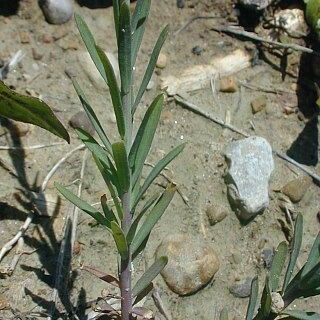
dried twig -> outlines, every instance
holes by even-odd
[[[54,283],[54,288],[52,294],[52,307],[48,316],[46,320],[51,320],[55,312],[58,298],[59,292],[61,286],[61,282],[63,279],[63,264],[65,259],[66,249],[68,245],[67,240],[69,239],[69,235],[71,232],[71,238],[70,249],[72,253],[76,237],[76,231],[78,223],[79,209],[74,205],[72,212],[67,217],[63,232],[63,236],[57,261],[56,271]],[[80,174],[80,182],[78,187],[77,196],[80,197],[82,192],[83,180],[85,171],[85,167],[88,153],[86,149],[83,157]],[[70,272],[65,272],[66,275]],[[70,268],[70,265],[67,267]]]
[[[237,133],[245,137],[249,137],[250,135],[232,125],[227,124],[222,120],[207,113],[203,111],[197,106],[191,102],[187,101],[179,95],[175,95],[174,100],[183,107],[191,111],[204,117],[205,118],[218,124],[225,128],[227,128],[232,131]],[[309,175],[310,176],[315,180],[320,183],[320,176],[313,172],[312,171],[301,164],[297,162],[293,159],[282,153],[274,149],[273,148],[273,152],[280,158],[290,163]]]
[[[214,26],[210,29],[218,32],[222,32],[228,34],[232,34],[250,39],[254,41],[260,42],[267,43],[276,47],[278,47],[306,53],[313,54],[319,56],[320,56],[320,52],[315,51],[309,48],[295,44],[293,44],[283,43],[263,38],[254,33],[245,31],[241,28],[234,26]]]
[[[0,146],[0,150],[31,150],[40,149],[44,148],[51,147],[59,145],[63,145],[65,143],[57,142],[56,143],[48,144],[36,145],[23,147],[7,146]]]

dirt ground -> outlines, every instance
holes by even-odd
[[[225,161],[222,153],[227,144],[242,137],[183,108],[170,99],[166,103],[149,162],[154,163],[162,154],[181,142],[188,142],[184,152],[170,167],[169,173],[178,184],[182,193],[188,200],[187,205],[178,193],[164,216],[153,232],[143,260],[135,268],[137,276],[146,264],[152,263],[156,247],[168,234],[185,233],[192,237],[200,235],[212,243],[219,257],[221,266],[213,281],[193,295],[181,297],[171,292],[160,276],[156,280],[163,302],[175,320],[194,319],[213,320],[225,306],[229,310],[230,318],[244,319],[248,299],[235,298],[229,291],[229,287],[236,282],[257,275],[262,288],[266,270],[260,259],[262,248],[273,248],[286,237],[279,220],[287,221],[279,206],[279,190],[289,181],[304,173],[274,155],[275,167],[270,183],[270,207],[246,226],[241,224],[229,206],[224,179]],[[233,93],[217,93],[218,105],[214,103],[210,87],[187,94],[187,98],[207,112],[224,120],[227,109],[231,116],[231,123],[253,135],[265,137],[274,148],[289,155],[319,174],[317,118],[313,117],[314,110],[306,104],[313,97],[313,93],[296,92],[296,84],[310,79],[308,72],[311,57],[294,52],[288,56],[287,72],[281,72],[281,59],[266,53],[266,58],[235,75],[236,81],[245,81],[260,88],[273,88],[275,92],[269,93],[243,88]],[[15,71],[4,81],[20,92],[38,95],[51,106],[66,126],[72,115],[81,110],[81,106],[69,80],[65,74],[65,69],[74,72],[111,136],[115,136],[115,125],[111,110],[111,102],[107,91],[94,87],[76,57],[84,49],[73,20],[61,26],[48,25],[35,0],[22,0],[18,14],[0,17],[0,59],[5,61],[20,49],[26,54]],[[57,259],[66,216],[74,208],[62,199],[56,209],[54,181],[70,186],[76,193],[84,151],[78,151],[66,161],[49,182],[46,192],[50,198],[47,206],[55,211],[51,217],[36,217],[24,236],[23,254],[11,276],[3,274],[0,280],[0,306],[0,318],[39,319],[39,314],[32,316],[31,312],[49,312],[52,307],[52,294]],[[152,78],[156,85],[143,99],[137,118],[141,118],[146,107],[158,91],[159,77],[172,74],[177,75],[187,67],[205,63],[215,56],[228,54],[237,48],[243,48],[250,43],[210,30],[211,26],[227,22],[226,13],[232,13],[230,2],[217,0],[186,1],[186,8],[178,9],[174,0],[152,1],[152,10],[137,67],[137,79],[142,75],[152,48],[161,27],[169,22],[171,33],[162,51],[168,58],[167,66]],[[64,144],[36,150],[20,149],[0,152],[0,248],[19,231],[30,210],[30,191],[37,192],[43,180],[54,164],[68,152],[80,144],[70,127],[71,145]],[[77,229],[77,251],[73,254],[71,278],[64,291],[70,293],[70,300],[62,294],[58,315],[66,308],[97,298],[105,288],[110,289],[106,284],[79,268],[81,263],[116,273],[115,249],[111,237],[82,212]],[[75,4],[75,10],[84,17],[102,48],[116,54],[114,37],[112,7],[92,9]],[[318,219],[320,189],[314,182],[301,201],[294,205],[294,211],[303,213],[304,220],[304,234],[300,261],[303,262],[320,226]],[[58,142],[56,137],[35,127],[19,126],[4,123],[0,139],[0,145],[23,147]],[[84,173],[82,197],[93,203],[98,202],[105,188],[92,160],[88,157]],[[210,227],[205,211],[210,204],[227,208],[228,216],[220,223]],[[267,108],[253,116],[249,102],[262,95],[266,96]],[[176,31],[193,16],[215,15],[221,18],[196,21],[176,35]],[[319,298],[297,303],[311,310],[320,312]],[[0,263],[1,271],[10,264],[16,252],[15,246]],[[191,51],[196,45],[204,49],[199,56]],[[145,304],[157,312],[152,300],[148,298]],[[284,113],[285,108],[295,110],[290,114]],[[302,70],[302,62],[306,69]]]

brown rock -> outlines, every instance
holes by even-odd
[[[251,106],[253,114],[255,114],[261,111],[265,108],[267,104],[267,100],[266,96],[263,96],[263,95],[256,98],[251,101]]]
[[[312,183],[312,178],[309,176],[303,175],[287,183],[282,189],[282,193],[289,197],[292,202],[295,203],[299,202],[301,200]]]
[[[232,76],[228,76],[220,79],[220,91],[223,92],[232,93],[237,91],[238,87],[234,77]]]
[[[42,42],[45,43],[49,43],[53,42],[53,40],[52,36],[48,34],[44,34],[42,37]]]
[[[37,48],[32,48],[32,53],[34,61],[35,60],[41,60],[43,57],[44,53],[39,51]]]
[[[156,66],[161,69],[164,69],[166,67],[167,63],[167,56],[165,54],[161,53],[160,53],[158,58],[157,61]]]
[[[210,225],[212,226],[225,219],[228,214],[226,210],[221,206],[213,205],[211,205],[207,207],[206,212]]]
[[[76,128],[80,128],[84,130],[90,134],[91,135],[95,134],[95,130],[90,121],[87,115],[84,111],[79,111],[70,118],[69,123],[71,127]]]
[[[193,293],[205,286],[213,277],[218,270],[220,265],[219,260],[215,252],[209,243],[207,243],[204,239],[199,237],[195,238],[179,234],[166,237],[157,249],[156,254],[157,257],[166,256],[168,257],[168,263],[164,270],[160,273],[169,287],[172,291],[180,295],[185,295]]]

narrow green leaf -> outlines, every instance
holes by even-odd
[[[132,70],[131,59],[131,46],[132,48],[131,39],[131,18],[130,9],[127,3],[123,1],[120,6],[119,27],[118,57],[121,81],[121,95],[123,96],[129,94],[131,89]]]
[[[62,124],[54,114],[48,105],[44,102],[34,97],[25,96],[17,93],[9,88],[0,80],[0,116],[2,116],[14,120],[32,124],[40,127],[65,140],[69,143],[70,139],[69,135],[67,131]]]
[[[80,209],[91,216],[93,218],[99,223],[107,227],[107,229],[110,229],[110,221],[106,219],[103,215],[92,206],[86,202],[81,199],[70,191],[58,183],[55,183],[55,186],[60,193],[68,200]]]
[[[281,314],[287,315],[294,319],[305,320],[320,320],[320,314],[313,312],[298,310],[286,310]]]
[[[136,305],[137,304],[149,294],[154,288],[153,283],[151,282],[148,287],[139,294],[137,296],[133,303],[133,305]]]
[[[135,197],[133,203],[133,208],[135,208],[138,203],[149,187],[152,183],[158,176],[164,168],[182,152],[186,144],[185,143],[176,147],[172,150],[163,158],[156,164],[147,177],[144,182],[142,186]]]
[[[122,220],[123,216],[123,214],[119,199],[117,194],[115,188],[118,189],[117,185],[119,185],[116,174],[116,171],[111,162],[110,161],[108,165],[99,159],[94,155],[93,156],[96,164],[107,186],[117,211],[119,220]]]
[[[113,5],[114,21],[115,28],[117,39],[118,40],[119,38],[119,19],[120,11],[119,0],[113,0]]]
[[[169,28],[167,25],[162,31],[157,41],[150,57],[150,59],[146,70],[142,81],[135,99],[132,111],[133,115],[135,111],[140,102],[143,95],[151,78],[156,65],[156,63],[162,47],[166,39],[168,34]]]
[[[287,245],[285,241],[282,241],[278,246],[275,253],[272,264],[269,277],[270,281],[270,286],[271,292],[276,292],[277,290],[281,274],[286,258],[288,249]]]
[[[98,135],[110,154],[112,154],[112,151],[111,144],[100,123],[89,102],[84,93],[78,84],[76,80],[72,77],[70,77],[71,80],[80,100],[85,111],[90,121]]]
[[[116,143],[115,142],[112,146],[115,164],[117,169],[117,175],[120,187],[122,194],[128,191],[130,187],[130,170],[129,168],[127,155],[125,145],[123,141],[120,142]]]
[[[122,260],[127,260],[128,258],[129,253],[127,244],[125,236],[123,232],[117,223],[113,221],[111,221],[111,228],[112,232],[117,248],[118,252],[120,255]]]
[[[91,57],[91,58],[102,77],[106,84],[107,83],[108,83],[107,75],[106,74],[105,69],[98,53],[95,41],[93,36],[88,26],[81,16],[77,14],[75,14],[75,18],[76,24],[82,39]]]
[[[101,205],[105,216],[107,220],[112,221],[114,221],[118,223],[119,225],[119,222],[112,209],[110,209],[107,202],[107,198],[106,195],[103,195],[101,198]]]
[[[314,289],[318,287],[320,287],[320,262],[319,260],[318,264],[313,267],[305,276],[301,278],[301,280],[299,288],[300,288],[303,290],[309,290]]]
[[[251,284],[251,289],[250,298],[247,310],[246,319],[247,320],[253,320],[257,303],[258,297],[259,286],[258,283],[258,277],[254,277]]]
[[[308,257],[307,262],[306,261],[304,268],[303,266],[302,277],[303,277],[319,262],[320,258],[320,233],[319,233],[316,238],[314,242],[311,250]]]
[[[127,237],[127,241],[130,245],[134,237],[138,226],[141,219],[152,205],[156,202],[159,197],[159,195],[158,193],[149,198],[148,200],[145,204],[142,209],[133,221],[131,226],[128,232]]]
[[[289,283],[293,273],[300,250],[301,245],[302,241],[303,225],[303,219],[301,214],[299,214],[296,219],[294,232],[294,236],[292,241],[292,245],[289,262],[285,276],[285,277],[283,285],[282,292],[284,292]]]
[[[152,230],[155,225],[162,216],[172,199],[176,190],[176,185],[170,184],[164,192],[158,201],[147,216],[145,220],[139,229],[134,238],[132,242],[132,253],[134,253],[148,236]]]
[[[164,99],[163,94],[159,94],[155,99],[149,107],[145,114],[145,115],[139,128],[129,154],[129,163],[131,170],[132,168],[133,176],[132,183],[134,186],[140,176],[145,161],[150,149],[156,130],[160,117],[163,105]]]
[[[104,52],[100,47],[96,46],[96,49],[104,68],[107,79],[107,81],[110,91],[110,93],[115,114],[117,123],[118,130],[121,137],[122,138],[124,138],[125,132],[125,125],[123,112],[122,107],[121,97],[119,89],[114,71],[112,66],[108,58]]]
[[[271,296],[270,284],[268,276],[266,278],[264,289],[262,294],[261,301],[257,316],[254,318],[257,320],[267,319],[271,311],[271,305],[272,301]]]
[[[141,292],[145,290],[155,278],[164,268],[168,262],[168,258],[166,256],[162,256],[152,264],[152,265],[142,276],[137,282],[134,286],[132,290],[132,296],[134,297],[138,296]]]
[[[146,23],[150,9],[150,6],[151,0],[138,0],[136,4],[132,19],[131,28],[133,33],[132,42],[132,65],[134,65],[136,61],[136,59],[142,40],[145,29]]]

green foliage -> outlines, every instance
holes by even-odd
[[[112,65],[103,51],[96,43],[87,25],[79,15],[75,16],[76,23],[81,36],[88,51],[104,82],[109,89],[117,124],[119,135],[119,141],[111,141],[89,102],[76,80],[72,79],[73,84],[85,111],[101,141],[98,141],[82,129],[76,129],[79,138],[91,152],[98,168],[106,184],[109,194],[101,196],[101,212],[79,198],[70,191],[58,184],[56,185],[59,191],[70,201],[92,217],[112,234],[119,256],[119,284],[121,293],[125,292],[124,288],[131,288],[131,264],[135,257],[145,248],[152,230],[169,205],[177,189],[172,183],[161,193],[146,199],[144,204],[140,203],[154,181],[168,164],[182,152],[184,145],[176,147],[160,160],[151,171],[145,180],[142,177],[142,171],[146,160],[150,152],[164,103],[164,95],[160,94],[156,97],[146,111],[135,136],[133,136],[134,112],[139,104],[153,73],[159,53],[168,33],[167,27],[161,32],[153,50],[144,76],[139,87],[135,89],[133,81],[134,67],[145,29],[147,18],[149,14],[151,0],[138,0],[133,14],[130,13],[129,0],[113,0],[115,29],[117,38],[120,76],[120,83],[118,84]],[[161,257],[146,272],[138,281],[129,294],[124,294],[121,301],[122,309],[122,319],[126,320],[130,318],[132,306],[144,297],[152,288],[152,281],[166,265],[167,257]]]
[[[17,93],[9,88],[0,80],[0,116],[14,120],[32,124],[40,127],[52,133],[65,140],[69,143],[70,139],[68,133],[62,124],[57,118],[52,111],[48,105],[42,101],[36,98],[22,95]]]
[[[320,315],[313,312],[296,310],[290,310],[289,306],[295,300],[301,298],[306,298],[320,294],[320,233],[315,240],[306,262],[302,268],[293,276],[301,246],[303,230],[303,220],[302,215],[298,215],[295,222],[294,235],[291,246],[288,265],[286,269],[281,291],[278,290],[279,283],[287,255],[287,246],[285,242],[280,243],[276,251],[271,268],[270,273],[267,277],[261,299],[259,310],[255,316],[255,312],[258,296],[258,283],[256,277],[252,282],[250,299],[247,314],[246,320],[265,320],[274,319],[278,316],[287,319],[316,320],[320,319]],[[274,297],[276,295],[281,297],[280,303],[277,304]]]

